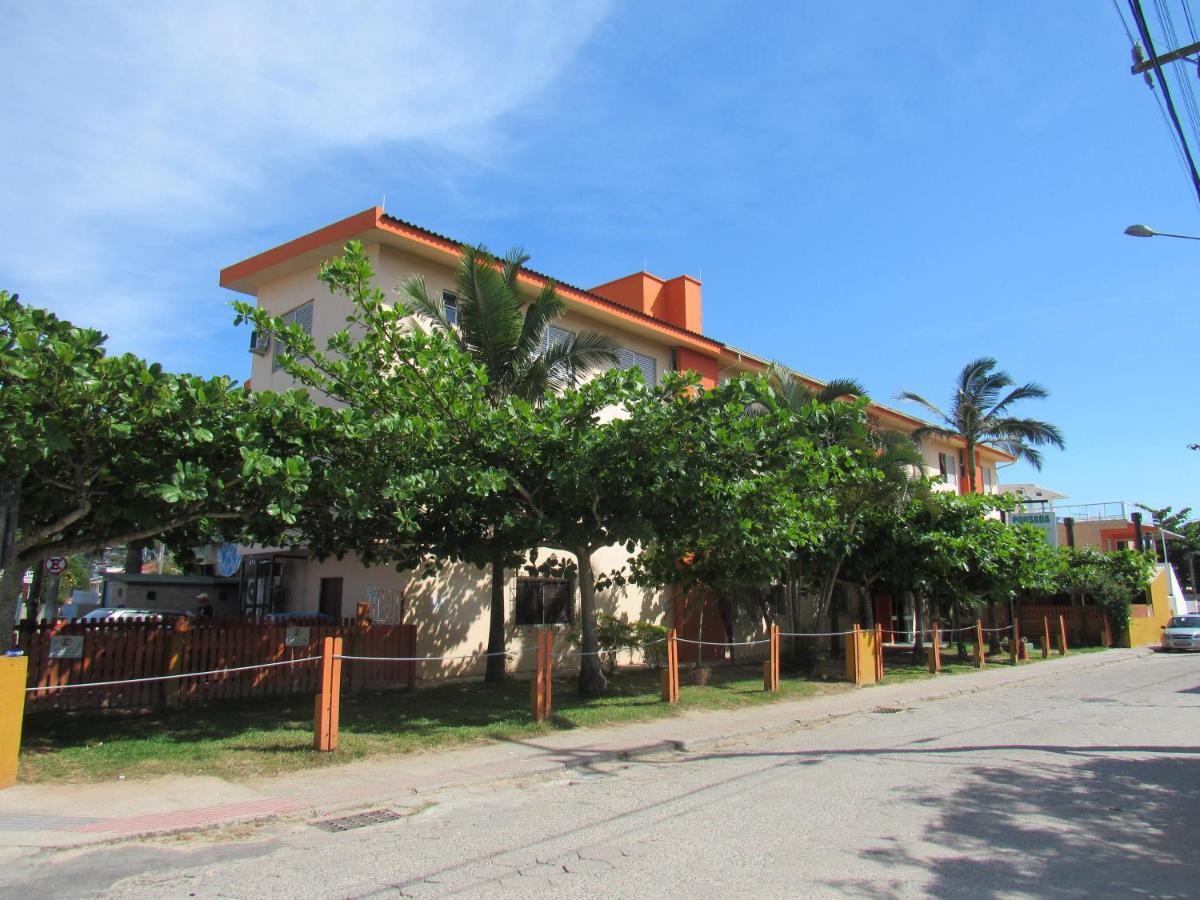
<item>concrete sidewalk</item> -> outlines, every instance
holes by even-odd
[[[18,785],[0,793],[0,848],[9,852],[78,846],[132,836],[216,826],[280,815],[294,815],[317,819],[366,807],[417,808],[442,789],[484,782],[544,777],[605,762],[663,752],[693,750],[732,738],[817,725],[828,720],[1036,680],[1052,681],[1058,673],[1122,663],[1152,652],[1146,648],[1071,656],[1019,667],[993,666],[981,672],[854,690],[804,700],[784,702],[731,711],[696,711],[677,717],[619,726],[557,732],[532,739],[504,741],[450,750],[369,759],[350,764],[237,783],[216,778],[180,776],[129,782]]]

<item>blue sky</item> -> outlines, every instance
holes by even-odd
[[[1167,239],[1135,240],[1121,234],[1134,221],[1171,231],[1200,232],[1198,209],[1148,88],[1128,74],[1129,46],[1111,4],[1065,0],[1054,3],[416,3],[403,6],[302,4],[284,18],[255,3],[75,5],[2,4],[0,47],[12,78],[0,98],[7,136],[0,144],[0,285],[74,320],[105,329],[115,349],[131,349],[177,369],[244,376],[250,364],[216,275],[220,267],[381,200],[394,215],[500,251],[522,243],[538,269],[585,287],[637,270],[703,276],[705,332],[816,376],[858,378],[883,403],[905,388],[942,402],[964,361],[991,354],[1018,379],[1044,382],[1053,396],[1018,410],[1059,423],[1068,438],[1067,452],[1050,451],[1041,474],[1019,464],[1002,474],[1006,481],[1036,480],[1084,503],[1120,499],[1200,507],[1200,455],[1185,446],[1200,439],[1188,378],[1200,324],[1194,290],[1200,245]]]

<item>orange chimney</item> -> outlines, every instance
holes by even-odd
[[[701,318],[701,283],[688,275],[682,275],[667,281],[645,272],[640,272],[591,288],[591,292],[641,313],[696,333],[702,333]]]

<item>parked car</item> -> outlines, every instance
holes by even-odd
[[[1200,615],[1187,615],[1185,616],[1173,616],[1164,627],[1161,640],[1161,647],[1164,651],[1179,650],[1200,650]]]
[[[91,611],[83,617],[83,621],[104,621],[108,622],[125,621],[140,619],[154,622],[173,621],[181,617],[190,618],[192,614],[184,611],[105,607]]]

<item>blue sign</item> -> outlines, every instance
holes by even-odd
[[[216,569],[218,577],[231,577],[239,571],[241,564],[241,557],[237,544],[223,543],[218,547]]]

